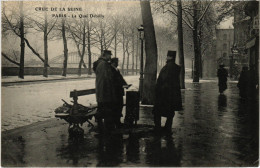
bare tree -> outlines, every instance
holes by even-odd
[[[44,77],[48,77],[48,42],[50,33],[53,29],[57,21],[57,18],[51,19],[49,20],[48,16],[47,15],[47,11],[44,11],[44,16],[40,15],[43,13],[37,13],[37,17],[33,16],[27,18],[30,19],[34,24],[34,29],[40,32],[43,32],[44,48],[44,66],[43,75]],[[48,7],[47,6],[46,0],[43,5],[44,7]]]
[[[177,19],[178,17],[178,51],[179,59],[179,63],[181,66],[180,84],[182,89],[185,89],[185,66],[184,57],[183,40],[183,36],[182,19],[182,4],[181,0],[177,0],[178,12]]]
[[[20,76],[18,77],[23,79],[24,77],[24,57],[25,49],[24,34],[24,22],[23,7],[23,2],[20,2],[20,32],[21,46],[20,61],[19,75]]]
[[[6,7],[5,3],[10,3],[8,2],[4,2],[3,4],[2,17],[2,30],[3,34],[8,34],[8,32],[11,32],[17,36],[21,39],[21,45],[20,60],[19,67],[20,65],[19,76],[20,78],[24,78],[24,60],[25,44],[25,42],[28,48],[43,62],[45,62],[45,58],[44,60],[40,55],[31,45],[29,41],[24,35],[26,34],[26,30],[27,30],[33,27],[31,22],[28,18],[28,16],[24,14],[24,5],[22,5],[26,2],[14,2],[20,4],[19,7],[19,14],[15,12],[18,10],[16,8],[10,9],[8,9],[8,13],[9,12],[7,15]],[[14,5],[10,5],[11,7],[15,7]],[[7,57],[6,58],[8,57],[5,53],[3,54]],[[10,58],[7,60],[11,60]],[[47,66],[49,66],[48,63]],[[26,18],[26,22],[25,20]]]
[[[111,46],[112,42],[116,35],[115,31],[113,31],[113,28],[107,23],[109,22],[103,19],[103,20],[100,19],[97,24],[93,30],[94,34],[94,38],[93,39],[95,42],[95,44],[99,44],[100,45],[95,45],[100,51],[102,55],[102,51],[109,48]]]
[[[114,32],[114,46],[113,44],[114,50],[114,54],[116,58],[117,56],[117,48],[120,42],[120,40],[118,39],[120,28],[121,30],[121,23],[122,21],[119,16],[115,16],[111,18],[111,23],[112,23],[111,27],[113,32]]]
[[[136,34],[136,65],[135,63],[136,67],[135,70],[136,68],[136,74],[138,74],[138,64],[139,58],[138,60],[139,56],[139,36],[140,35]]]
[[[186,2],[184,6],[182,6],[182,10],[184,13],[184,17],[182,17],[182,21],[192,30],[193,34],[193,38],[194,56],[195,61],[194,64],[194,71],[193,82],[199,82],[200,72],[201,49],[199,44],[198,33],[199,29],[199,25],[207,13],[209,8],[212,3],[212,1],[207,2],[207,1],[202,2],[200,1],[194,1],[190,2]],[[176,5],[170,1],[165,1],[160,3],[160,7],[162,7],[164,13],[167,12],[171,13],[176,16],[178,16],[178,13],[176,9]]]
[[[86,19],[81,19],[83,20],[73,20],[73,22],[70,22],[69,26],[68,24],[68,29],[70,33],[71,37],[75,44],[78,51],[78,54],[80,58],[78,69],[78,75],[81,76],[81,70],[82,64],[86,69],[86,66],[84,62],[84,58],[86,47],[86,41],[87,33],[86,26],[87,28],[87,23]],[[83,47],[82,48],[82,49],[79,48]]]
[[[62,22],[62,30],[61,28],[63,42],[64,50],[64,54],[63,69],[62,76],[65,76],[66,78],[67,72],[67,68],[68,52],[67,42],[66,33],[66,28],[65,23],[66,21],[63,17]]]

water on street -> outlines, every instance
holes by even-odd
[[[98,136],[93,132],[88,132],[88,128],[84,126],[85,134],[83,140],[78,142],[72,141],[68,138],[67,124],[65,123],[55,127],[51,125],[45,126],[43,130],[30,131],[9,141],[5,141],[2,145],[2,152],[7,154],[2,159],[2,165],[31,166],[141,166],[245,166],[258,166],[258,157],[259,142],[258,135],[259,129],[258,105],[249,101],[241,101],[239,97],[239,93],[235,83],[230,82],[224,95],[219,95],[216,81],[194,83],[186,83],[186,89],[182,91],[184,111],[180,112],[176,112],[172,126],[173,132],[173,136],[155,135],[148,128],[132,134],[119,134],[111,136]],[[38,107],[39,113],[36,114],[51,117],[55,116],[52,110],[62,103],[52,102],[58,100],[59,102],[60,96],[66,97],[72,88],[67,86],[80,86],[80,89],[86,88],[81,81],[76,81],[72,82],[66,82],[65,90],[62,83],[56,83],[52,85],[44,84],[36,86],[42,93],[35,92],[36,88],[29,91],[23,91],[22,86],[19,90],[30,98],[23,101],[26,103],[34,103],[34,107]],[[152,109],[147,107],[141,107],[139,124],[148,125],[149,127],[153,125],[153,116],[151,112]],[[33,114],[37,108],[30,110],[31,106],[22,113],[28,116],[28,120],[33,120]],[[9,109],[15,111],[11,105],[3,108],[4,124],[13,120],[5,121]],[[38,101],[34,101],[41,98],[42,94],[51,99],[44,102]],[[15,151],[10,151],[10,143],[15,144]],[[2,89],[3,94],[9,95],[7,88]],[[22,95],[17,94],[16,101],[22,99]],[[56,89],[50,89],[53,93],[44,93],[48,91],[47,87]],[[4,105],[11,100],[2,100]],[[135,79],[129,78],[129,83]],[[162,125],[164,125],[166,119],[163,119]],[[10,156],[16,161],[15,165]],[[20,88],[16,88],[17,93]],[[15,100],[11,101],[15,104]]]
[[[87,79],[83,80],[78,80],[74,81],[69,80],[65,81],[39,82],[33,84],[13,85],[2,87],[2,130],[8,130],[19,127],[34,123],[39,121],[43,121],[54,117],[54,110],[63,104],[62,99],[66,101],[71,104],[72,99],[69,97],[70,91],[77,90],[90,89],[95,88],[95,79]],[[96,104],[96,100],[95,95],[89,95],[87,96],[83,96],[79,98],[79,103],[84,104],[82,105]],[[125,78],[127,82],[134,85],[129,89],[135,89],[138,85],[138,76],[129,76]]]

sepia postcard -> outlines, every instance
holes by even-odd
[[[6,1],[1,2],[1,167],[8,167],[259,167],[259,1],[166,0],[154,1],[143,0],[115,1],[111,0],[73,1],[65,0],[57,1],[31,0],[21,1]]]

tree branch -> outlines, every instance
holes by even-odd
[[[40,55],[40,54],[36,52],[30,44],[28,40],[25,38],[24,39],[27,45],[36,56],[43,62],[44,62],[44,60]],[[19,37],[21,37],[21,35],[17,33],[13,27],[13,26],[10,22],[5,14],[4,15],[9,25],[12,29],[13,32]],[[46,65],[49,67],[50,67],[48,64]]]
[[[36,56],[43,62],[45,61],[40,55],[40,54],[36,52],[30,44],[28,40],[25,38],[24,39],[27,45]],[[47,63],[47,67],[51,67],[48,65]]]
[[[210,1],[206,8],[198,20],[199,23],[205,15],[209,8],[209,7],[213,1]]]
[[[49,31],[47,33],[47,37],[48,35],[54,27],[57,21],[57,17],[56,19]]]
[[[2,56],[12,63],[16,65],[20,66],[20,63],[17,62],[9,58],[5,53],[1,52]]]
[[[193,30],[193,26],[188,23],[183,17],[182,19],[187,26],[191,29]],[[172,13],[177,16],[177,14],[172,11],[168,10],[164,12],[168,12]]]

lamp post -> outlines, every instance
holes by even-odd
[[[140,65],[140,76],[139,81],[140,79],[139,84],[140,101],[141,99],[142,101],[143,87],[143,78],[144,80],[143,74],[144,76],[143,67],[143,49],[144,33],[144,29],[143,25],[139,25],[141,26],[138,28],[139,33],[139,37],[141,41],[141,50]]]

